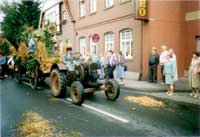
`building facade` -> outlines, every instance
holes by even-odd
[[[73,47],[75,51],[85,54],[93,52],[98,55],[103,54],[110,49],[117,53],[117,52],[122,51],[126,58],[128,67],[127,77],[131,79],[135,77],[134,73],[140,75],[144,79],[148,79],[148,58],[151,51],[151,47],[153,46],[157,47],[160,53],[160,45],[166,45],[170,48],[173,48],[177,54],[178,64],[179,76],[183,76],[185,71],[188,67],[191,59],[192,51],[198,48],[200,32],[200,16],[199,18],[200,5],[200,1],[183,1],[181,0],[171,1],[149,0],[147,4],[146,10],[148,13],[148,17],[144,20],[135,18],[139,11],[135,9],[137,1],[146,2],[146,0],[68,0],[59,0],[49,4],[46,3],[42,10],[40,28],[48,21],[56,23],[57,37],[58,41],[66,41]],[[93,41],[95,37],[96,42]],[[141,13],[145,13],[142,10]]]
[[[200,44],[199,46],[200,28],[200,1],[196,0],[190,1],[176,0],[172,1],[168,1],[150,0],[149,3],[149,15],[148,22],[143,22],[142,43],[142,68],[143,78],[147,80],[148,74],[148,70],[146,69],[148,66],[148,57],[152,46],[157,47],[159,53],[161,50],[161,45],[165,45],[169,48],[173,48],[176,54],[177,58],[178,71],[179,77],[182,77],[188,69],[191,62],[192,55],[193,51],[199,50]],[[159,76],[160,78],[160,72],[158,72]]]

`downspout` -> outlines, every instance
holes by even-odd
[[[141,21],[141,47],[140,51],[141,49],[140,54],[141,54],[140,57],[141,61],[140,62],[140,71],[141,69],[139,80],[142,80],[143,78],[143,73],[142,75],[143,69],[143,43],[144,45],[143,40],[144,36],[143,35],[143,27],[144,23],[145,22]]]

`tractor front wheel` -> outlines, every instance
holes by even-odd
[[[117,81],[115,80],[108,80],[107,82],[106,80],[105,87],[105,93],[108,100],[114,101],[119,97],[120,93],[120,87]]]
[[[72,101],[73,104],[78,105],[80,106],[84,101],[84,94],[85,96],[84,91],[83,85],[78,81],[76,81],[72,83],[71,88],[70,94]]]

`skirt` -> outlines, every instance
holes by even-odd
[[[170,74],[166,74],[165,77],[165,83],[168,84],[174,84],[174,76],[173,78]]]
[[[194,74],[191,72],[189,72],[189,87],[192,88],[200,88],[200,74],[196,73]]]
[[[116,70],[117,68],[117,78],[124,78],[125,76],[125,74],[124,67],[120,65],[118,66],[117,66]]]

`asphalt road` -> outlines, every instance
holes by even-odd
[[[19,84],[11,79],[0,80],[0,91],[1,115],[0,119],[1,127],[1,137],[5,137],[16,136],[18,133],[15,126],[23,121],[22,114],[28,111],[36,112],[56,125],[57,130],[70,131],[75,131],[82,134],[84,136],[200,136],[200,110],[194,110],[187,107],[182,108],[172,102],[168,102],[164,108],[154,108],[146,107],[136,104],[127,102],[124,98],[129,95],[135,95],[133,91],[130,91],[121,89],[121,94],[119,99],[115,102],[108,101],[102,92],[95,93],[94,97],[88,97],[81,107],[73,105],[68,99],[64,99],[54,100],[51,95],[48,86],[38,90],[33,90],[28,86],[24,84]]]

